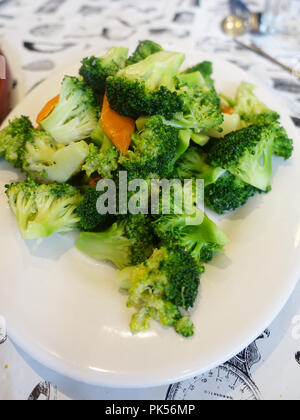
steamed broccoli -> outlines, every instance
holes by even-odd
[[[79,172],[89,153],[89,145],[84,141],[73,143],[66,146],[56,143],[54,139],[46,132],[32,128],[24,147],[23,162],[22,169],[34,179],[40,182],[47,183],[55,182],[64,183],[70,180],[75,174]]]
[[[76,212],[80,219],[79,226],[80,230],[88,232],[101,231],[108,229],[112,225],[115,220],[114,216],[109,214],[105,215],[100,214],[97,209],[97,202],[102,193],[97,191],[95,187],[87,187],[83,193],[83,199],[77,207]]]
[[[180,334],[186,337],[191,337],[194,333],[194,325],[188,317],[182,315],[181,309],[187,310],[193,306],[197,297],[200,280],[200,276],[205,270],[197,264],[191,255],[179,246],[172,246],[159,249],[155,249],[151,257],[145,262],[139,266],[126,268],[118,273],[118,279],[121,287],[127,290],[130,295],[127,304],[128,307],[132,307],[136,309],[137,313],[133,315],[130,325],[132,332],[144,331],[149,328],[151,319],[155,319],[164,326],[171,326]]]
[[[219,214],[235,210],[245,204],[249,198],[255,195],[259,190],[251,185],[247,184],[221,167],[211,167],[206,161],[206,153],[200,147],[190,147],[179,161],[176,167],[177,175],[181,180],[190,178],[203,179],[205,188],[204,193],[204,198],[206,206],[210,208]]]
[[[258,114],[267,113],[270,111],[268,107],[259,100],[254,93],[255,85],[246,82],[242,82],[238,88],[236,95],[235,102],[235,106],[234,108],[235,112],[239,114],[242,118],[245,117]]]
[[[253,126],[228,134],[222,139],[212,139],[208,145],[207,163],[212,166],[225,169],[246,183],[251,185],[263,191],[267,191],[270,187],[270,183],[272,174],[272,156],[274,144],[274,131],[271,126]]]
[[[81,69],[80,67],[79,73],[83,78],[87,85],[92,88],[95,94],[104,94],[106,86],[106,79],[110,76],[114,76],[120,69],[125,67],[128,54],[128,49],[121,47],[114,47],[109,50],[107,54],[102,57],[97,57],[93,56],[88,58],[83,59]]]
[[[18,168],[22,167],[22,158],[24,150],[24,146],[30,134],[33,127],[28,117],[22,116],[15,119],[9,123],[9,125],[0,131],[0,158],[4,157],[6,161],[13,164],[14,166]]]
[[[100,147],[100,152],[105,152],[105,151],[113,146],[113,143],[102,127],[101,123],[99,123],[96,129],[91,133],[90,137],[91,141],[99,147]]]
[[[99,174],[104,179],[109,179],[113,177],[113,172],[117,171],[118,165],[119,154],[117,149],[113,146],[103,152],[94,144],[92,142],[89,146],[89,154],[85,163],[82,168],[82,170],[86,171],[87,175],[90,176],[95,172]]]
[[[187,74],[198,72],[200,72],[206,83],[207,87],[214,88],[214,81],[212,77],[213,71],[213,66],[212,62],[205,61],[197,64],[187,69],[182,73]]]
[[[208,185],[205,189],[205,205],[213,210],[218,214],[222,214],[233,211],[244,205],[252,197],[260,191],[256,188],[244,182],[230,173],[225,171],[214,183]]]
[[[185,250],[189,252],[198,264],[210,262],[213,258],[215,253],[221,252],[228,241],[226,237],[220,229],[205,215],[203,215],[203,222],[198,225],[188,225],[186,219],[186,215],[172,214],[174,215],[163,215],[153,222],[152,226],[157,237],[161,240],[164,245],[168,244],[172,245],[176,244],[182,246]]]
[[[294,148],[293,145],[293,140],[288,136],[287,132],[284,127],[282,127],[278,122],[274,124],[275,135],[273,151],[274,155],[281,157],[282,157],[286,160],[290,159],[293,153]]]
[[[152,41],[148,40],[144,40],[139,42],[138,46],[133,54],[128,59],[125,66],[129,66],[137,63],[143,60],[149,56],[155,53],[162,51],[163,49],[160,45]]]
[[[167,177],[172,173],[176,161],[189,145],[190,141],[190,131],[180,131],[172,127],[165,125],[161,117],[156,116],[144,119],[144,125],[139,124],[141,131],[132,135],[132,144],[131,146],[133,150],[129,150],[126,155],[120,158],[120,163],[127,172],[130,179],[146,179],[154,175],[160,178]]]
[[[286,160],[292,156],[293,150],[293,141],[288,135],[284,127],[280,125],[279,119],[280,115],[273,111],[270,111],[265,113],[259,114],[247,115],[243,115],[241,124],[244,126],[254,125],[258,125],[272,127],[274,134],[274,142],[273,153],[277,156],[282,157]]]
[[[175,83],[174,78],[185,58],[185,54],[163,51],[150,55],[145,59],[137,63],[119,71],[115,76],[107,78],[107,95],[110,106],[117,112],[122,115],[136,119],[140,116],[147,115],[145,116],[160,115],[170,119],[175,113],[183,110],[183,102],[179,95],[175,92]]]
[[[166,123],[182,129],[193,129],[195,134],[202,134],[213,128],[222,124],[223,120],[223,116],[220,107],[220,99],[217,94],[213,85],[207,82],[200,72],[194,72],[196,73],[179,74],[177,77],[177,87],[176,91],[184,103],[183,110],[178,112],[171,118]],[[195,135],[195,140],[197,143],[197,139]]]
[[[212,260],[215,252],[221,252],[228,241],[226,237],[220,229],[197,207],[195,190],[193,190],[191,203],[181,200],[175,203],[174,200],[179,197],[176,192],[171,196],[172,208],[170,211],[164,213],[163,208],[163,201],[161,197],[160,210],[158,217],[153,215],[154,219],[152,226],[154,232],[163,245],[179,245],[189,252],[198,264],[206,263]],[[184,201],[184,208],[181,207]]]
[[[78,228],[80,220],[75,211],[82,198],[82,196],[76,188],[66,184],[62,185],[59,184],[41,185],[28,178],[26,181],[6,186],[6,192],[10,206],[16,216],[20,232],[24,239],[35,239],[47,237],[56,232],[66,232],[74,230]]]
[[[109,229],[104,232],[96,233],[92,233],[82,232],[76,246],[82,252],[98,260],[106,261],[110,261],[115,264],[118,268],[122,268],[138,264],[146,260],[152,254],[154,247],[154,236],[151,230],[148,216],[141,214],[136,215],[131,215],[124,217],[119,216],[116,221]]]
[[[41,127],[48,132],[57,142],[65,145],[88,138],[99,123],[99,116],[100,110],[96,103],[94,92],[81,81],[74,77],[69,76],[65,76],[62,85],[59,101],[50,115],[41,122]]]
[[[194,179],[203,179],[205,187],[215,182],[226,170],[219,167],[213,167],[208,165],[205,160],[206,156],[202,149],[195,146],[191,146],[182,156],[177,163],[176,168],[176,174],[180,180],[196,178]]]
[[[256,86],[247,82],[242,82],[237,91],[237,92],[234,104],[234,113],[239,115],[241,119],[241,127],[253,125],[258,125],[267,126],[272,125],[274,134],[274,145],[273,152],[276,156],[280,156],[287,160],[292,156],[293,150],[293,140],[290,139],[286,131],[280,124],[280,115],[276,112],[270,109],[258,99],[254,92]]]

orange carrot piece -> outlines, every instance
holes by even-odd
[[[44,107],[38,115],[37,119],[36,121],[40,129],[40,123],[49,116],[54,109],[59,100],[60,96],[61,95],[57,95],[57,96],[49,101]]]
[[[105,94],[101,116],[101,123],[102,127],[108,136],[112,141],[118,150],[119,149],[124,155],[127,152],[131,143],[131,135],[135,130],[135,122],[133,119],[120,115],[111,108],[108,101],[107,97]]]
[[[89,184],[90,186],[95,187],[97,185],[98,181],[99,181],[103,178],[101,176],[97,176],[92,178],[91,178],[89,182]]]
[[[231,114],[229,115],[233,114],[234,110],[234,108],[230,106],[228,106],[224,108],[223,107],[222,112],[226,114]]]

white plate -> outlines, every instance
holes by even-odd
[[[273,191],[267,195],[258,195],[240,210],[223,218],[215,218],[231,240],[224,255],[216,258],[203,277],[198,301],[192,317],[197,329],[192,339],[183,339],[170,328],[163,328],[153,321],[151,330],[132,336],[128,326],[132,311],[126,308],[126,297],[120,293],[114,281],[115,271],[111,266],[97,263],[83,255],[73,247],[75,235],[57,235],[42,241],[23,242],[18,232],[16,222],[7,204],[3,185],[17,179],[19,175],[4,162],[0,162],[0,209],[1,231],[0,251],[1,259],[0,290],[0,311],[7,321],[9,335],[16,343],[37,360],[60,373],[85,382],[109,386],[128,387],[153,386],[177,381],[206,371],[229,359],[247,346],[269,325],[285,304],[296,284],[300,274],[300,191],[297,184],[300,179],[300,152],[291,121],[273,93],[259,86],[258,96],[281,114],[283,123],[295,140],[295,150],[293,160],[276,168],[273,180]],[[24,114],[34,119],[45,102],[58,93],[63,74],[76,74],[78,64],[54,76],[35,89],[13,112],[10,118]],[[198,54],[188,59],[191,64],[207,59],[214,62],[214,75],[218,89],[229,95],[233,95],[238,84],[243,80],[257,83],[252,77],[233,65],[210,56]]]

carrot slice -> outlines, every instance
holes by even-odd
[[[135,130],[135,122],[133,119],[120,115],[111,108],[108,101],[107,97],[105,94],[101,116],[101,123],[102,127],[117,148],[124,154],[127,152],[131,143],[131,135]]]
[[[233,114],[234,110],[234,108],[230,106],[228,106],[222,109],[222,111],[223,113],[228,114]]]
[[[49,116],[54,109],[59,100],[60,96],[61,95],[57,95],[57,96],[49,101],[44,107],[38,115],[36,122],[37,122],[39,129],[40,127],[40,123]]]
[[[92,177],[89,182],[89,185],[93,187],[95,187],[97,185],[98,181],[99,181],[103,178],[100,176],[95,176],[97,177]]]

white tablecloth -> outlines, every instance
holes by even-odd
[[[101,49],[118,44],[134,47],[138,40],[151,38],[166,47],[175,45],[179,50],[196,49],[210,53],[215,53],[252,73],[266,85],[276,89],[281,101],[285,103],[296,125],[300,126],[300,84],[298,80],[276,66],[248,51],[237,48],[233,41],[220,32],[220,22],[228,13],[227,1],[223,0],[116,0],[34,0],[4,0],[0,5],[0,45],[9,58],[15,80],[14,103],[18,102],[33,88],[53,71],[74,61],[74,57],[86,56],[88,49]],[[218,368],[190,381],[152,389],[134,390],[122,390],[94,387],[72,381],[40,365],[25,354],[8,339],[0,347],[0,399],[108,399],[199,399],[291,399],[300,400],[300,284],[275,322],[250,346],[238,356]],[[256,37],[255,42],[283,62],[291,66],[300,52],[300,41],[292,38],[288,40],[278,37]],[[259,0],[250,3],[260,9]],[[250,41],[246,35],[245,42]]]

